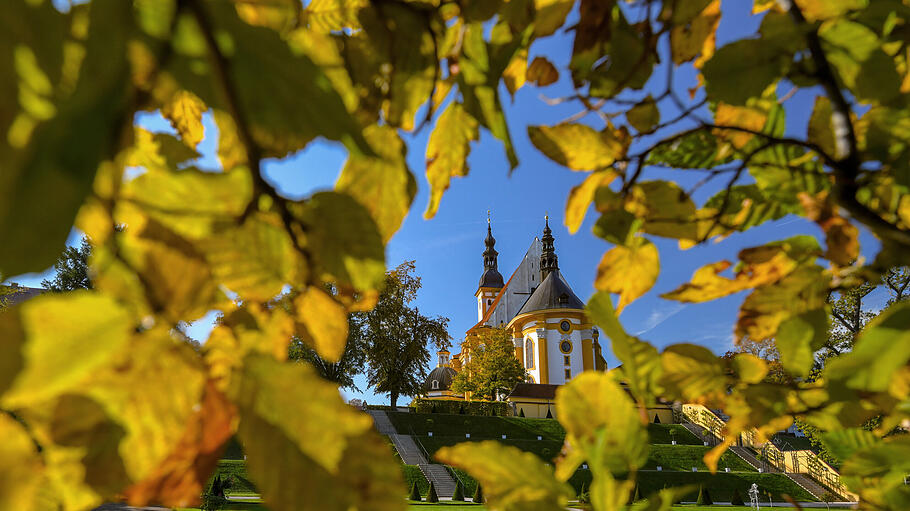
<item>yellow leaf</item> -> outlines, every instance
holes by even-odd
[[[676,344],[668,347],[661,355],[661,363],[663,372],[662,383],[671,396],[691,402],[704,402],[713,398],[721,396],[726,392],[727,379],[725,373],[724,365],[721,360],[705,347],[692,344]]]
[[[0,417],[0,436],[3,440],[0,444],[0,508],[7,510],[27,511],[37,509],[36,503],[42,480],[42,466],[41,459],[34,443],[21,424],[4,412]]]
[[[617,246],[605,253],[598,267],[595,288],[599,290],[620,294],[620,299],[616,309],[618,314],[626,306],[648,291],[655,284],[659,271],[659,256],[656,246],[648,240],[643,238],[637,238],[628,246]]]
[[[624,156],[627,147],[613,131],[596,132],[593,128],[582,124],[565,123],[554,126],[529,126],[527,131],[534,146],[552,160],[573,170],[598,170],[609,166],[618,158]]]
[[[534,0],[535,12],[534,37],[537,38],[551,35],[562,27],[568,14],[571,10],[576,0]]]
[[[340,463],[349,438],[361,435],[373,426],[370,417],[345,404],[335,385],[320,378],[311,367],[301,364],[285,364],[270,357],[253,353],[244,359],[242,376],[235,383],[229,394],[239,411],[241,419],[240,432],[245,442],[251,437],[248,420],[258,420],[270,425],[290,440],[301,453],[329,472],[337,474],[341,469]],[[249,452],[250,456],[261,454]]]
[[[788,318],[810,310],[824,307],[827,295],[830,276],[823,274],[822,268],[816,265],[811,265],[798,268],[778,282],[757,288],[746,298],[741,307],[735,331],[738,338],[748,337],[757,340],[775,337],[780,323]]]
[[[482,485],[488,508],[506,511],[538,511],[563,509],[572,493],[568,486],[554,478],[552,469],[546,465],[535,455],[512,446],[507,446],[495,441],[467,442],[440,449],[434,457],[441,462],[464,469]]]
[[[590,204],[594,201],[595,194],[600,187],[607,186],[617,177],[617,173],[611,169],[598,171],[591,174],[579,185],[573,187],[569,194],[566,207],[566,212],[564,221],[570,233],[574,234],[580,228]]]
[[[585,371],[557,390],[556,401],[559,420],[567,432],[567,444],[585,453],[592,471],[604,470],[614,474],[622,474],[642,468],[647,460],[649,447],[647,431],[630,396],[609,373]]]
[[[293,320],[283,307],[264,308],[257,303],[248,303],[226,315],[222,319],[222,325],[230,329],[231,335],[225,336],[224,332],[218,333],[219,337],[233,337],[233,339],[221,339],[221,349],[230,345],[237,367],[247,353],[255,352],[270,355],[276,360],[283,361],[287,359],[288,347],[294,328]]]
[[[807,20],[812,21],[817,21],[839,17],[852,10],[867,8],[868,3],[863,0],[794,0]]]
[[[808,126],[807,138],[809,142],[816,144],[825,153],[833,158],[839,158],[843,156],[837,153],[832,124],[832,111],[830,100],[825,96],[817,96],[815,102]]]
[[[169,455],[154,471],[148,478],[132,485],[123,492],[130,505],[137,506],[152,504],[161,504],[172,507],[184,507],[197,504],[207,482],[207,478],[214,470],[221,456],[222,446],[230,439],[236,428],[236,410],[223,393],[216,388],[212,382],[207,382],[200,408],[194,413],[187,424],[182,436]]]
[[[359,291],[378,289],[385,281],[385,258],[383,242],[376,224],[368,211],[350,195],[334,192],[320,192],[312,196],[307,202],[291,204],[290,209],[304,224],[306,232],[302,235],[317,277],[327,281],[334,281],[342,287],[352,287]]]
[[[296,24],[298,11],[301,7],[293,0],[245,0],[234,3],[238,16],[246,22],[252,25],[268,27],[279,32],[283,32],[291,28]]]
[[[306,7],[303,18],[310,28],[320,32],[328,32],[346,29],[357,29],[361,28],[358,18],[358,11],[369,4],[369,0],[312,0]]]
[[[766,110],[758,106],[735,106],[722,102],[718,102],[715,112],[715,123],[720,126],[730,126],[742,128],[754,131],[761,131],[767,120],[768,115]],[[715,129],[714,133],[720,138],[729,141],[737,150],[742,148],[755,136],[749,133],[732,130]]]
[[[522,87],[529,77],[527,75],[531,72],[528,68],[528,52],[526,48],[522,48],[517,52],[503,72],[503,80],[510,95],[514,96],[515,92]]]
[[[536,56],[527,70],[527,80],[533,82],[539,87],[543,87],[555,83],[559,77],[558,71],[553,64],[548,61],[544,56]]]
[[[239,137],[236,125],[232,117],[227,113],[221,110],[213,109],[213,117],[218,128],[219,135],[217,147],[217,154],[223,169],[228,171],[239,165],[246,163],[248,159],[245,148]]]
[[[305,338],[316,350],[320,357],[332,363],[339,361],[344,351],[348,333],[348,318],[344,307],[333,299],[329,294],[315,286],[310,286],[294,300],[297,316],[308,334]]]
[[[686,192],[674,182],[660,180],[640,182],[631,189],[631,193],[624,206],[627,211],[644,220],[642,231],[646,233],[669,238],[688,240],[694,240],[697,236],[696,206]]]
[[[276,214],[256,213],[249,216],[241,226],[231,222],[217,228],[211,236],[197,243],[209,264],[214,277],[219,283],[246,301],[266,302],[280,293],[285,285],[303,280],[305,273],[292,239]]]
[[[749,353],[737,353],[733,359],[733,367],[738,378],[745,383],[755,384],[761,382],[768,372],[767,363],[762,359]]]
[[[378,156],[374,158],[370,157],[352,155],[346,163],[336,183],[335,188],[352,196],[368,209],[380,229],[384,242],[388,242],[399,228],[407,214],[416,192],[416,180],[407,165],[405,157],[407,149],[395,129],[387,126],[372,125],[367,127],[364,134]]]
[[[167,118],[180,135],[182,140],[191,148],[195,148],[204,137],[204,130],[201,117],[207,108],[200,98],[191,92],[184,90],[179,90],[161,109],[162,115]]]
[[[424,217],[428,219],[434,216],[438,208],[442,195],[448,188],[452,176],[467,176],[469,168],[466,159],[470,149],[470,142],[479,139],[478,124],[475,118],[468,113],[460,103],[452,102],[441,115],[430,137],[427,148],[426,166],[427,179],[430,185],[430,198]]]
[[[119,350],[128,342],[134,326],[127,312],[108,296],[86,291],[77,291],[72,293],[42,296],[25,302],[18,309],[5,314],[20,313],[24,338],[16,339],[13,331],[4,330],[4,344],[21,346],[23,365],[9,390],[2,395],[3,406],[14,409],[66,392],[110,362]]]

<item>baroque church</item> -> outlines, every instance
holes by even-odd
[[[506,281],[498,270],[497,253],[489,219],[483,255],[484,267],[475,296],[479,321],[465,333],[468,339],[484,328],[503,327],[512,332],[516,357],[521,361],[529,376],[527,383],[518,384],[505,399],[512,404],[515,413],[530,417],[553,416],[556,388],[586,370],[607,370],[596,330],[585,314],[584,305],[559,270],[553,235],[546,218],[542,238],[535,237],[519,265]],[[431,399],[462,400],[470,397],[450,391],[452,380],[470,354],[463,351],[450,357],[449,351],[440,351],[438,365],[429,375],[424,386],[424,395]]]

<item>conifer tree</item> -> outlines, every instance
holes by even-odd
[[[456,486],[453,494],[451,500],[454,501],[465,501],[464,493],[464,489],[462,484],[460,480],[456,482]]]
[[[408,499],[412,501],[422,501],[422,498],[416,480],[412,485]]]
[[[478,481],[472,500],[476,503],[484,503],[485,501],[483,494],[482,487],[480,483]]]
[[[743,506],[745,505],[740,492],[738,488],[735,488],[732,495],[731,500],[731,506]]]
[[[713,505],[713,501],[711,499],[708,489],[701,485],[699,492],[696,503],[696,505],[701,506],[709,506]]]
[[[431,480],[428,493],[426,498],[426,502],[435,503],[440,502],[436,491],[435,486]]]

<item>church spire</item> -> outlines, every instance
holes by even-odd
[[[484,263],[484,272],[480,280],[479,287],[484,287],[503,288],[503,279],[501,275],[498,271],[498,264],[497,260],[498,252],[494,249],[495,241],[492,234],[490,218],[488,210],[488,230],[485,242],[486,248],[483,253]]]
[[[552,272],[558,270],[558,264],[554,246],[554,238],[548,224],[548,214],[545,217],[545,226],[542,239],[542,249],[540,261],[541,282]]]
[[[486,248],[483,253],[484,259],[484,269],[498,271],[498,264],[497,260],[498,252],[494,249],[495,241],[492,235],[491,227],[491,223],[488,210],[488,231],[485,243]]]

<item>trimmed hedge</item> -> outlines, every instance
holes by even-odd
[[[416,413],[436,413],[479,416],[509,416],[513,413],[511,407],[507,402],[489,401],[460,401],[436,400],[422,399],[418,398],[412,402],[412,406],[416,408]]]
[[[212,477],[206,484],[207,489],[216,475],[223,480],[231,478],[233,483],[227,493],[259,493],[255,486],[248,478],[246,470],[246,464],[244,460],[219,460],[216,470]]]
[[[429,488],[429,483],[417,465],[401,465],[402,472],[406,485],[406,491],[416,483],[419,492],[422,496],[426,494]]]
[[[703,440],[697,437],[682,425],[674,424],[658,424],[650,423],[648,427],[649,440],[651,444],[671,444],[674,439],[670,432],[676,431],[675,439],[678,445],[703,445]]]
[[[674,470],[690,472],[693,466],[700,471],[709,471],[702,458],[711,448],[703,446],[683,445],[651,445],[648,460],[644,468],[649,469],[655,469],[658,465],[663,467],[663,470]],[[755,468],[731,451],[727,451],[721,457],[718,464],[718,470],[722,472],[727,467],[736,472],[756,472]]]

